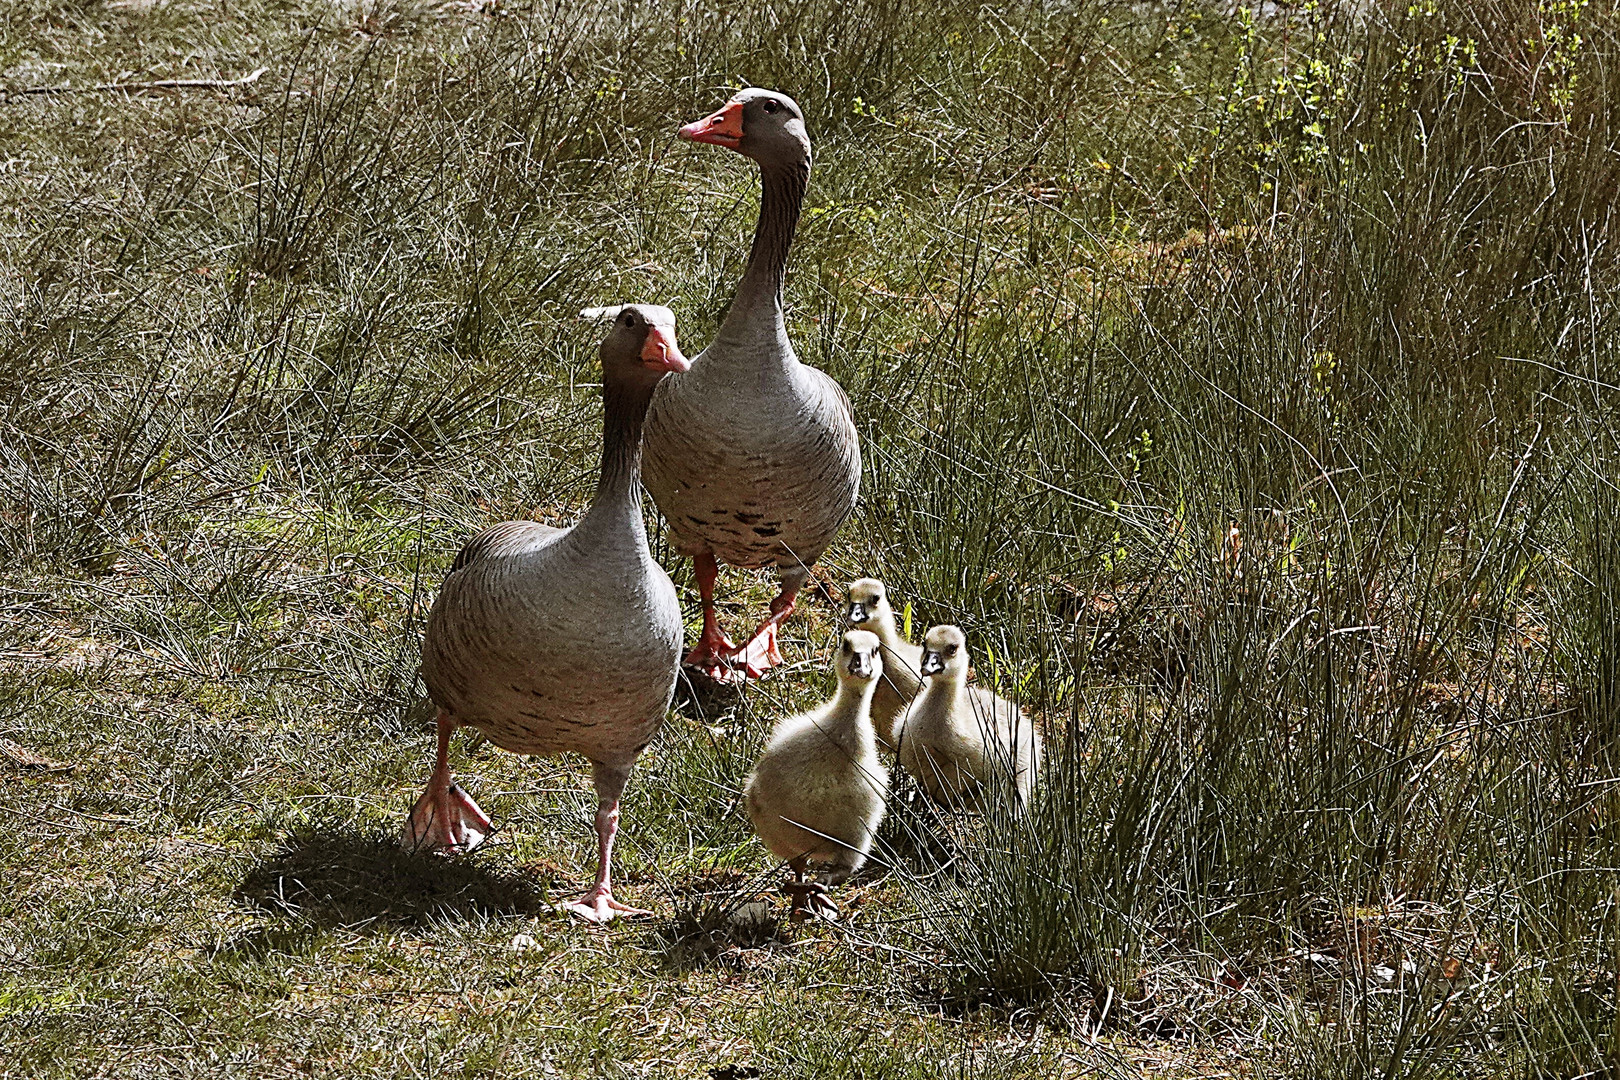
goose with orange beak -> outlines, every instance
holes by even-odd
[[[739,151],[743,137],[743,114],[746,100],[742,95],[738,95],[719,110],[707,117],[683,126],[677,130],[680,137],[688,140],[713,144]]]
[[[472,539],[456,558],[427,620],[421,674],[439,711],[437,758],[428,786],[409,813],[404,838],[414,848],[448,854],[477,847],[491,828],[490,819],[451,778],[448,744],[458,726],[472,726],[502,749],[529,755],[581,754],[591,761],[599,804],[595,820],[599,864],[595,883],[568,910],[595,923],[634,911],[612,896],[610,869],[621,796],[632,766],[665,719],[678,671],[683,632],[680,604],[671,581],[649,552],[639,496],[644,420],[653,392],[667,375],[684,373],[690,366],[676,343],[673,313],[661,306],[631,305],[588,313],[613,322],[602,347],[604,438],[597,490],[584,518],[566,531],[527,520],[494,524]]]
[[[861,462],[858,436],[847,395],[831,377],[799,360],[787,335],[783,296],[786,268],[810,173],[811,149],[801,110],[791,98],[772,90],[742,90],[714,114],[678,129],[681,138],[731,149],[758,164],[762,195],[748,265],[715,340],[692,360],[692,372],[658,387],[647,421],[644,484],[665,518],[677,551],[692,557],[703,608],[703,629],[685,664],[721,683],[758,677],[782,661],[777,631],[794,610],[797,594],[857,501]],[[735,645],[720,627],[714,603],[719,564],[775,571],[781,584],[768,615],[743,645]]]

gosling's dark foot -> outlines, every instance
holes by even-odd
[[[838,908],[831,898],[826,884],[818,881],[784,883],[783,890],[790,898],[790,921],[803,922],[815,915],[834,922],[839,918]]]

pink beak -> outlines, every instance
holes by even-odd
[[[688,140],[709,143],[732,149],[738,149],[743,136],[742,117],[744,103],[733,100],[706,118],[681,127],[678,133],[680,137]]]
[[[647,334],[641,353],[641,358],[645,366],[653,370],[679,373],[690,370],[691,364],[680,351],[673,330],[650,325],[647,329]]]

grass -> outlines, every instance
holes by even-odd
[[[1616,23],[1607,5],[1535,0],[1238,9],[1215,5],[864,3],[726,11],[680,4],[21,1],[0,16],[0,791],[0,1076],[280,1075],[1597,1077],[1620,1068],[1616,903],[1620,573],[1613,231]],[[590,792],[580,765],[456,748],[457,771],[502,827],[489,851],[453,862],[404,856],[390,839],[428,769],[431,719],[415,669],[421,622],[449,559],[477,527],[508,516],[567,521],[588,497],[599,431],[589,304],[668,302],[691,352],[713,334],[746,255],[756,181],[734,157],[672,138],[741,83],[779,87],[805,106],[817,161],[789,285],[791,334],[854,400],[866,457],[862,506],[821,567],[832,596],[858,575],[882,576],[920,629],[948,619],[968,628],[979,677],[1024,700],[1045,726],[1049,770],[1028,818],[941,819],[901,786],[872,869],[841,893],[853,917],[836,927],[782,925],[772,863],[749,835],[736,794],[772,720],[825,694],[839,607],[813,598],[790,626],[787,670],[729,701],[682,700],[631,782],[621,852],[625,893],[658,919],[587,932],[551,908],[588,877]],[[264,66],[262,79],[233,91],[22,93],[171,77],[234,78]],[[721,600],[732,623],[758,615],[770,582],[731,572]],[[693,614],[696,590],[657,540]]]

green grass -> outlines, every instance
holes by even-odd
[[[1616,880],[1620,857],[1620,581],[1614,196],[1620,42],[1611,8],[1556,0],[1445,0],[1236,13],[1214,5],[863,3],[728,10],[679,4],[20,2],[0,15],[0,811],[0,1075],[975,1076],[1599,1077],[1620,1068]],[[787,669],[731,701],[682,701],[631,781],[620,853],[625,893],[659,918],[591,932],[553,913],[589,876],[591,791],[580,765],[456,749],[456,770],[501,827],[489,851],[454,861],[407,857],[390,840],[429,767],[431,716],[415,671],[422,618],[454,551],[480,526],[508,516],[567,521],[588,498],[599,434],[594,331],[576,310],[630,299],[671,304],[690,353],[712,336],[746,257],[756,178],[736,157],[672,137],[742,83],[781,88],[805,106],[817,158],[789,285],[790,330],[802,354],[849,389],[864,438],[863,503],[820,570],[833,595],[858,575],[881,575],[921,628],[948,619],[968,628],[979,678],[1021,698],[1045,724],[1050,766],[1029,818],[941,819],[901,786],[872,870],[840,893],[854,917],[839,927],[783,925],[772,863],[749,835],[737,792],[772,720],[823,695],[840,608],[812,598],[790,626]],[[22,94],[28,88],[242,75],[264,66],[253,86],[218,92]],[[732,623],[758,617],[771,583],[730,572],[721,599]],[[696,592],[658,539],[693,616]]]

